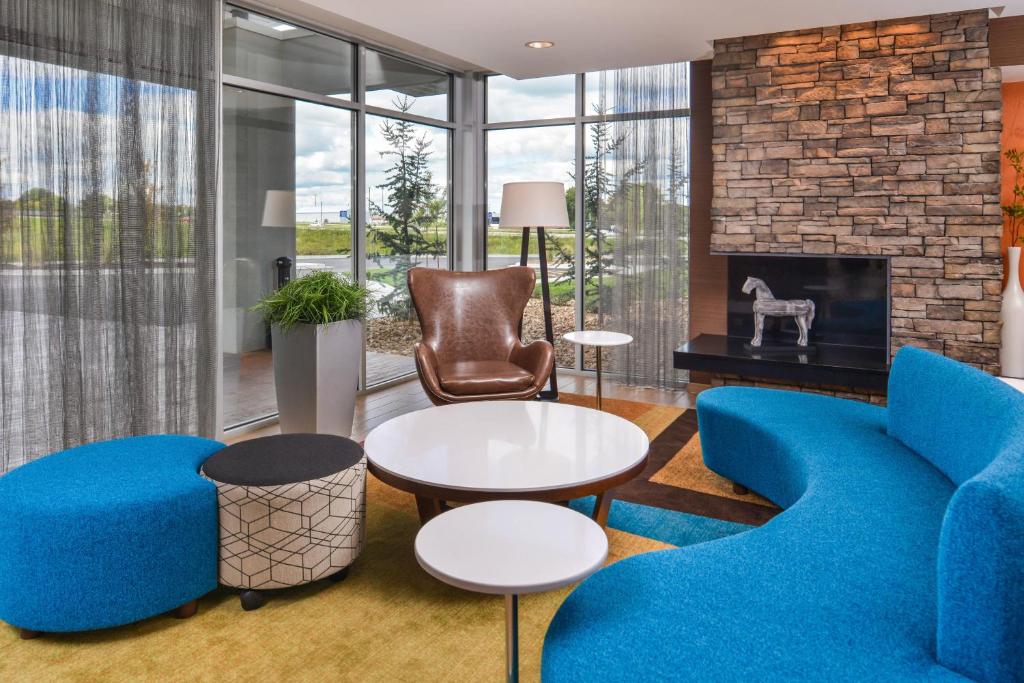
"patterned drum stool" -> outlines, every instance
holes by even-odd
[[[222,584],[242,589],[241,604],[248,611],[262,606],[266,596],[260,591],[299,585],[325,578],[340,581],[363,548],[365,524],[365,491],[366,459],[358,443],[339,436],[308,434],[286,434],[254,439],[225,448],[204,462],[202,473],[216,484],[219,510],[219,579]]]

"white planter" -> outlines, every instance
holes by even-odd
[[[362,342],[362,322],[353,320],[321,325],[295,325],[285,333],[275,325],[272,329],[273,364],[281,433],[317,433],[350,436],[353,420]]]
[[[1009,261],[1007,283],[1003,293],[1001,311],[1001,345],[1000,356],[1001,374],[1007,377],[1024,378],[1024,290],[1021,286],[1019,274],[1021,247],[1008,247]]]

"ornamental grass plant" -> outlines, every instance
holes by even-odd
[[[264,298],[251,309],[255,312],[261,313],[266,323],[286,331],[297,324],[321,325],[350,320],[361,320],[365,317],[367,302],[367,291],[356,282],[332,271],[317,271],[294,280]]]

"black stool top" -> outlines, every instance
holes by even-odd
[[[309,481],[332,475],[356,465],[363,458],[363,449],[357,442],[340,436],[317,434],[285,434],[252,439],[229,446],[219,451],[205,461],[201,469],[205,475],[216,482],[246,486],[271,486]]]

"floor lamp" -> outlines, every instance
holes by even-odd
[[[520,265],[526,267],[529,250],[530,233],[533,228],[537,230],[539,253],[540,276],[546,339],[554,346],[554,339],[547,262],[545,228],[570,227],[564,185],[560,182],[512,182],[504,184],[502,198],[499,227],[522,228],[522,239]],[[543,400],[558,400],[556,361],[550,376],[550,389],[539,393],[539,398]]]

